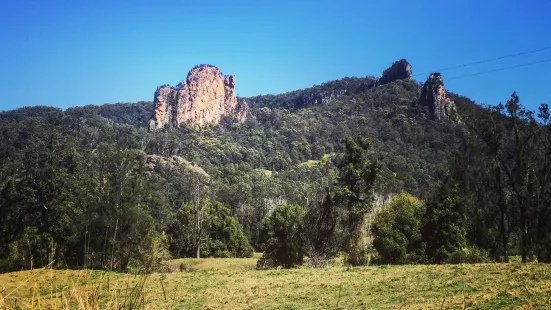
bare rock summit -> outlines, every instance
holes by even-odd
[[[395,61],[390,67],[384,70],[380,78],[377,83],[379,85],[384,85],[396,80],[401,80],[405,79],[408,80],[412,78],[412,68],[409,62],[405,59],[398,60],[400,61]]]
[[[429,113],[432,119],[449,119],[457,121],[459,120],[455,103],[448,96],[444,86],[442,75],[439,73],[432,73],[424,84],[421,93],[419,101],[420,105],[428,107]]]
[[[155,109],[149,124],[149,131],[154,132],[167,127],[178,127],[184,123],[196,128],[209,124],[219,124],[223,116],[227,116],[236,121],[243,122],[247,116],[248,104],[242,99],[238,100],[235,94],[235,75],[224,75],[217,67],[210,65],[201,65],[195,67],[188,73],[187,78],[175,87],[164,85],[157,88],[154,95]]]

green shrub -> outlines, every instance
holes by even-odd
[[[417,198],[406,193],[400,193],[392,198],[392,200],[379,211],[376,216],[372,226],[372,232],[374,236],[373,245],[379,254],[373,262],[388,264],[397,264],[420,263],[426,262],[426,257],[424,253],[424,246],[421,233],[422,221],[422,217],[425,207],[422,201]]]
[[[231,215],[230,209],[221,203],[215,203],[209,211],[210,227],[211,232],[209,236],[211,241],[209,244],[209,256],[218,257],[252,257],[253,251],[248,239],[236,217]]]
[[[305,245],[303,233],[304,229],[303,219],[305,215],[305,209],[296,205],[281,205],[275,208],[273,213],[264,220],[260,237],[263,251],[263,255],[256,264],[259,269],[273,268],[281,266],[285,268],[291,268],[302,265],[304,261],[305,251]]]
[[[357,245],[359,244],[353,244],[348,247],[348,251],[344,253],[344,261],[346,265],[351,266],[367,266],[370,260],[369,257],[368,250],[363,244]]]
[[[445,184],[436,195],[429,200],[424,217],[424,221],[422,230],[423,238],[426,242],[426,253],[430,262],[438,264],[453,261],[452,256],[456,256],[458,252],[467,247],[467,236],[468,223],[465,210],[465,202],[460,196],[456,188],[450,188]]]
[[[482,263],[489,262],[489,252],[476,246],[469,246],[458,250],[452,253],[447,261],[447,263],[455,264],[460,263]]]
[[[171,244],[171,249],[174,256],[179,257],[196,257],[197,253],[197,241],[200,239],[199,251],[200,257],[251,257],[253,254],[253,250],[246,235],[236,217],[231,215],[230,209],[224,205],[218,202],[213,202],[208,199],[204,199],[201,203],[201,208],[196,207],[191,203],[185,204],[178,212],[169,232],[172,237]],[[197,226],[197,213],[201,211],[202,217],[201,226]]]

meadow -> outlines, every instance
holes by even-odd
[[[179,259],[168,262],[171,272],[146,275],[134,275],[92,270],[56,270],[46,269],[0,274],[0,309],[204,309],[541,309],[551,309],[551,265],[543,264],[500,263],[447,265],[372,266],[352,268],[341,266],[336,261],[335,266],[321,269],[303,268],[288,270],[256,270],[256,257],[247,259]]]

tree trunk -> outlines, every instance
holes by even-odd
[[[201,247],[200,240],[197,244],[196,258],[198,258],[199,260],[200,256],[200,249]]]
[[[509,235],[507,231],[506,224],[507,226],[506,215],[506,210],[507,206],[506,205],[503,201],[500,193],[500,203],[499,201],[500,207],[500,232],[502,244],[502,249],[505,263],[509,262],[508,251],[508,240]]]
[[[526,224],[525,217],[523,214],[525,212],[521,212],[521,242],[520,246],[522,261],[522,263],[527,263],[528,261],[528,246],[527,242],[528,237]]]

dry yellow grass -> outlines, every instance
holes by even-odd
[[[355,268],[337,267],[322,269],[268,270],[255,270],[256,258],[246,259],[183,259],[171,261],[170,265],[178,272],[151,275],[147,278],[142,294],[144,309],[396,309],[551,309],[551,266],[543,264],[522,265],[518,263],[502,264],[392,266],[379,266]],[[23,284],[12,297],[17,299],[19,305],[29,305],[32,300],[32,291],[37,289],[44,303],[48,300],[59,300],[62,293],[69,297],[71,291],[76,292],[100,286],[102,304],[107,305],[105,300],[110,298],[112,304],[123,301],[128,292],[124,290],[139,282],[141,278],[128,275],[95,271],[46,271],[35,280]],[[34,273],[28,271],[0,275],[0,289],[3,295],[20,285]],[[184,265],[185,271],[179,272],[180,263]],[[13,308],[13,303],[7,303],[4,308]],[[108,280],[110,288],[105,287]]]
[[[141,291],[134,290],[148,278],[100,271],[86,270],[77,271],[71,270],[40,269],[31,271],[14,272],[0,275],[0,310],[7,309],[121,309],[121,305],[133,305],[143,302]]]

